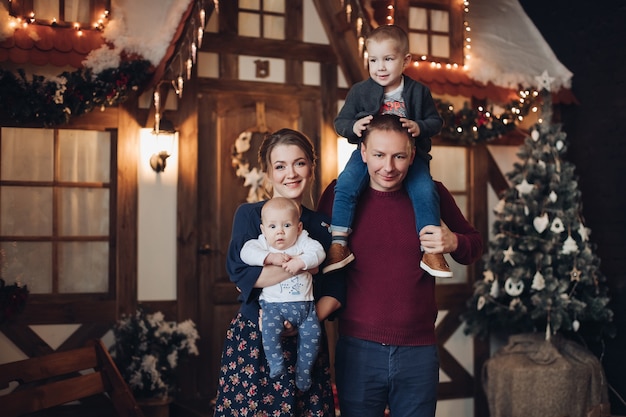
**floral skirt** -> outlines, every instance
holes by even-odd
[[[330,377],[328,351],[325,333],[323,336],[319,354],[312,373],[313,384],[308,391],[302,392],[295,387],[296,337],[283,338],[283,348],[287,373],[273,379],[269,377],[268,368],[261,341],[261,334],[257,323],[250,322],[239,313],[232,321],[228,330],[222,354],[218,391],[214,417],[286,417],[290,416],[301,417],[335,417],[333,394]]]

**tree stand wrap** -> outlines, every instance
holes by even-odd
[[[607,383],[600,361],[590,352],[578,344],[557,335],[546,341],[542,334],[518,334],[510,337],[507,345],[496,352],[483,366],[483,385],[488,401],[490,417],[527,417],[531,416],[554,417],[610,417]]]

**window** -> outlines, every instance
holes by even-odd
[[[280,40],[285,40],[285,0],[239,0],[238,25],[238,34],[241,36],[255,37]]]
[[[463,64],[463,9],[459,6],[454,6],[452,0],[437,0],[428,2],[412,2],[409,8],[408,29],[410,52],[418,59],[439,62]]]
[[[112,247],[114,232],[115,194],[112,177],[115,140],[113,133],[99,131],[14,128],[1,128],[0,133],[0,246],[4,254],[3,277],[9,281],[19,278],[22,283],[27,284],[32,294],[80,294],[93,293],[114,295],[114,251]]]

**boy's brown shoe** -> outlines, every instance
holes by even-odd
[[[321,272],[326,273],[343,268],[355,259],[355,257],[347,246],[336,243],[332,243],[327,255],[326,264]]]
[[[430,274],[435,277],[442,277],[449,278],[453,276],[453,274],[450,268],[445,259],[443,254],[437,254],[423,253],[422,259],[420,264],[421,268]]]

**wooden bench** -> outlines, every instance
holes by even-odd
[[[0,414],[4,417],[17,417],[44,410],[74,401],[97,397],[100,402],[104,399],[111,405],[109,415],[124,417],[144,417],[131,392],[102,342],[98,339],[91,342],[85,347],[46,355],[0,365],[0,389],[6,389],[14,381],[19,384],[10,393],[0,396]],[[57,407],[58,410],[71,407]]]

